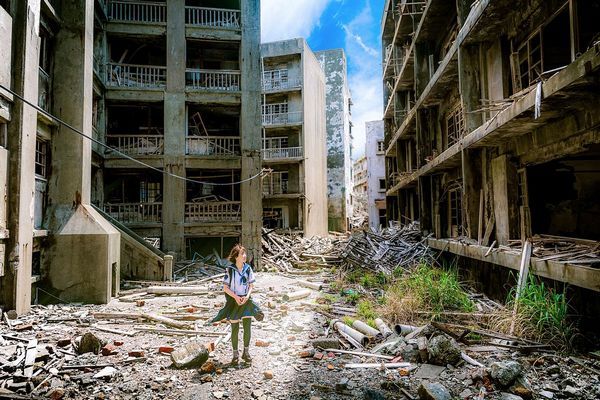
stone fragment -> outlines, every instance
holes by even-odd
[[[444,366],[440,366],[429,364],[422,364],[418,369],[414,375],[415,378],[428,379],[434,379],[438,377],[446,368]]]
[[[438,335],[431,339],[428,344],[427,351],[429,355],[429,359],[430,363],[438,365],[456,365],[461,359],[461,350],[455,340],[443,335]]]
[[[93,353],[97,355],[102,347],[102,343],[99,338],[97,338],[94,334],[90,332],[86,332],[81,338],[78,345],[76,350],[78,354]]]
[[[540,396],[546,399],[553,399],[554,395],[554,393],[549,391],[543,390],[538,393],[539,395]]]
[[[471,390],[467,388],[468,389],[463,390],[459,395],[460,398],[463,399],[467,399],[471,397],[474,393]]]
[[[500,400],[523,400],[523,398],[517,395],[511,394],[510,393],[502,392],[500,396]]]
[[[255,345],[258,347],[269,347],[270,345],[271,344],[267,341],[260,340],[256,340]]]
[[[129,357],[141,358],[145,356],[145,352],[142,350],[132,350],[134,351],[129,351],[128,354]]]
[[[298,353],[298,356],[301,358],[307,358],[312,357],[316,354],[314,349],[310,349],[308,350],[303,350]]]
[[[101,350],[101,354],[104,356],[108,356],[117,354],[116,348],[117,347],[111,344],[106,344]]]
[[[321,337],[312,340],[311,343],[314,348],[329,349],[329,348],[334,349],[340,349],[340,344],[338,339],[336,338],[331,338]]]
[[[374,389],[368,388],[367,387],[364,391],[364,399],[367,400],[385,400],[386,398],[385,394],[382,392]]]
[[[200,371],[203,374],[212,373],[216,371],[216,368],[213,362],[207,361],[209,362],[206,362],[201,366]]]
[[[514,361],[508,361],[504,362],[495,362],[491,364],[490,369],[491,369],[490,374],[493,379],[497,381],[500,385],[504,386],[508,386],[514,382],[523,372],[523,367],[518,362]]]
[[[265,379],[273,379],[273,377],[274,375],[272,370],[267,370],[263,372],[263,375]]]
[[[171,358],[175,367],[178,368],[199,367],[207,361],[209,355],[205,346],[199,340],[192,340],[170,354]]]
[[[349,378],[342,378],[335,386],[335,390],[339,392],[340,391],[344,391],[348,389]]]
[[[579,396],[580,392],[580,390],[579,389],[569,385],[567,385],[564,390],[564,392],[569,394],[573,396]]]
[[[71,339],[69,338],[65,338],[63,339],[59,339],[57,342],[57,346],[63,348],[69,346],[71,343]]]
[[[113,367],[108,366],[97,372],[94,376],[93,374],[93,378],[98,379],[112,378],[117,372],[117,370]]]
[[[118,347],[123,345],[124,343],[124,341],[116,340],[115,341],[114,339],[113,344]]]
[[[452,400],[452,397],[448,389],[441,384],[437,382],[425,382],[421,384],[418,390],[419,400]]]
[[[55,388],[53,389],[52,389],[48,396],[52,400],[60,400],[64,398],[65,394],[65,390],[62,388]]]

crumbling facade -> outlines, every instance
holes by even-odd
[[[262,123],[263,127],[262,150],[263,166],[271,170],[268,176],[263,179],[263,216],[264,226],[271,229],[280,229],[300,231],[307,237],[327,235],[327,211],[326,176],[327,172],[325,108],[325,79],[319,63],[303,38],[261,44],[263,75]]]
[[[373,229],[386,226],[386,201],[385,157],[384,134],[384,126],[383,121],[373,121],[365,123],[366,140],[365,153],[366,161],[367,183],[367,208],[369,219],[369,226]]]
[[[93,173],[93,200],[106,214],[138,235],[158,243],[161,250],[189,260],[196,254],[204,256],[216,253],[225,257],[234,243],[241,242],[248,248],[250,258],[257,264],[260,258],[260,230],[262,226],[261,172],[260,103],[261,92],[259,44],[260,38],[259,1],[216,0],[122,1],[110,0],[101,8],[106,14],[96,25],[94,55],[96,64],[95,135],[118,152],[102,149],[95,153]],[[140,160],[155,169],[136,163],[132,158]]]
[[[328,220],[329,230],[342,232],[349,229],[349,218],[353,215],[352,206],[352,148],[351,95],[348,83],[346,56],[343,49],[333,49],[315,53],[325,74],[326,86],[327,149],[327,172]]]
[[[535,235],[549,241],[564,236],[573,243],[589,243],[600,238],[598,211],[600,188],[599,74],[600,60],[599,25],[600,3],[580,0],[540,1],[404,1],[387,0],[382,23],[387,194],[388,220],[403,223],[419,219],[422,232],[433,235],[429,242],[430,246],[473,260],[519,270],[520,254],[492,250],[490,246],[502,248]],[[596,291],[600,291],[600,273],[594,267],[594,259],[560,261],[533,257],[530,267],[536,275]]]
[[[1,53],[5,58],[0,67],[0,83],[15,94],[0,89],[0,304],[21,313],[27,312],[34,298],[58,298],[63,301],[108,302],[119,290],[119,267],[120,233],[90,205],[91,145],[89,140],[58,122],[58,118],[83,134],[90,134],[92,127],[92,66],[94,1],[66,2],[68,1],[0,1],[0,19]]]

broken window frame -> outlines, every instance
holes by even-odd
[[[35,177],[40,179],[47,180],[48,176],[49,154],[49,142],[39,138],[36,138],[35,157]]]
[[[377,143],[377,153],[380,154],[384,153],[385,151],[385,144],[384,140],[378,140]]]
[[[447,144],[446,148],[449,148],[460,141],[466,134],[466,130],[465,115],[463,106],[461,101],[458,101],[446,114],[445,120],[446,132],[446,140]]]

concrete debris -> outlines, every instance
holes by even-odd
[[[444,335],[439,335],[432,338],[429,342],[427,348],[427,352],[431,363],[444,366],[448,364],[455,365],[461,360],[461,350],[458,344],[452,339]]]
[[[491,377],[497,381],[501,385],[506,387],[512,384],[522,374],[523,370],[522,365],[515,361],[507,361],[505,362],[495,362],[490,365],[490,373]]]
[[[170,354],[171,360],[176,368],[193,368],[202,366],[208,359],[208,352],[204,344],[197,340],[191,340]]]
[[[418,390],[419,398],[422,400],[452,400],[452,396],[446,387],[441,384],[437,382],[425,382],[421,384]]]
[[[76,350],[78,354],[91,353],[98,354],[100,351],[103,345],[100,339],[90,332],[86,332],[81,338],[76,346]]]

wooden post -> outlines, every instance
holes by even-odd
[[[482,189],[481,188],[480,193],[479,209],[478,224],[478,245],[482,245],[483,235],[483,222],[484,200],[484,193]]]
[[[510,332],[511,336],[513,334],[515,325],[515,320],[518,309],[518,301],[520,297],[522,291],[527,281],[532,247],[531,241],[528,239],[524,242],[521,261],[517,285],[517,290],[515,296],[515,302],[513,310]]]

